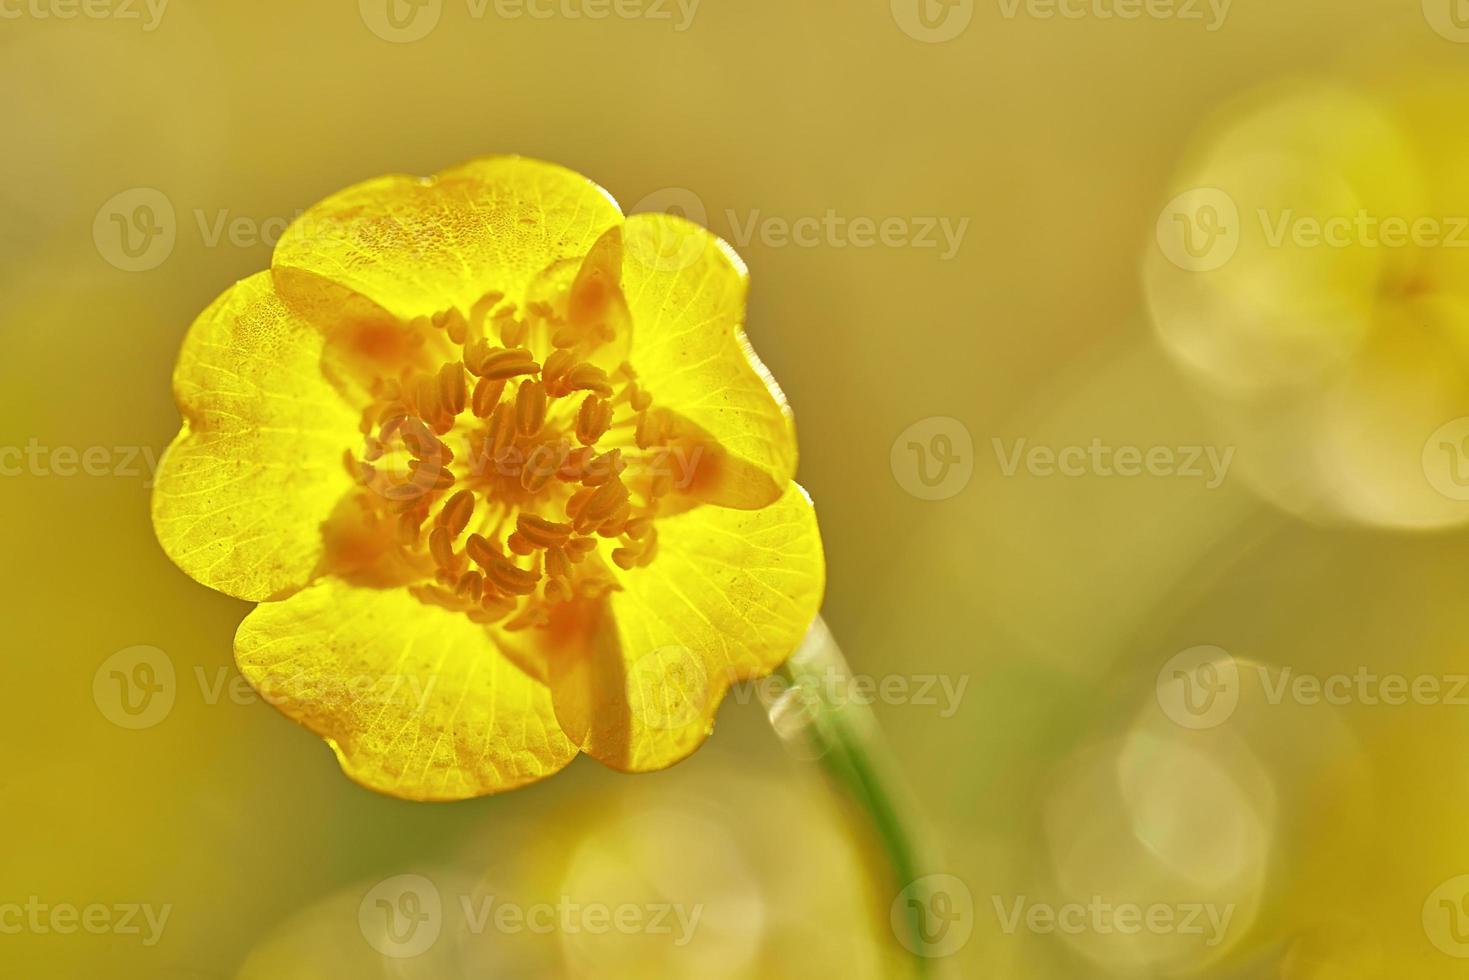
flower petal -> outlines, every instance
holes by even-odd
[[[556,165],[521,157],[503,156],[477,160],[426,179],[397,174],[366,181],[329,197],[303,213],[282,235],[273,254],[273,269],[284,293],[295,303],[317,306],[315,294],[334,285],[353,291],[405,321],[454,306],[467,313],[486,292],[497,291],[518,303],[535,276],[557,261],[583,256],[604,230],[621,220],[621,213],[608,193],[586,178]]]
[[[281,602],[262,604],[242,623],[234,641],[238,667],[262,695],[289,716],[328,741],[348,776],[370,789],[403,798],[421,800],[464,799],[512,789],[560,771],[577,753],[557,725],[547,689],[517,668],[498,651],[483,628],[462,615],[418,600],[406,589],[369,589],[329,576]]]
[[[658,556],[648,565],[622,575],[623,591],[611,593],[596,619],[588,622],[588,610],[572,610],[568,616],[587,626],[579,635],[553,622],[551,635],[561,646],[548,655],[549,678],[561,727],[590,754],[619,771],[645,771],[665,768],[691,754],[711,731],[715,713],[730,684],[767,675],[796,649],[818,611],[824,588],[824,559],[813,506],[801,487],[789,483],[784,496],[767,508],[749,511],[705,505],[658,521]]]
[[[625,251],[622,287],[633,319],[632,363],[658,406],[677,413],[714,441],[695,490],[700,499],[730,507],[751,508],[767,505],[781,496],[796,469],[796,440],[791,412],[778,385],[750,346],[743,330],[748,275],[742,261],[726,244],[696,224],[663,212],[629,216],[624,227]]]
[[[322,335],[282,305],[267,271],[243,280],[220,296],[189,328],[174,375],[174,392],[185,422],[162,460],[151,499],[155,532],[166,553],[183,571],[202,584],[240,598],[261,601],[306,584],[322,555],[321,525],[352,484],[342,459],[357,435],[358,417],[321,373]]]

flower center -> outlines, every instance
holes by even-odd
[[[370,524],[392,531],[387,557],[409,572],[410,588],[421,599],[512,630],[546,625],[555,604],[599,597],[618,587],[606,559],[626,571],[649,563],[658,551],[654,521],[662,499],[674,488],[668,422],[625,360],[613,367],[629,327],[614,273],[590,255],[570,287],[518,306],[495,292],[482,298],[467,312],[452,308],[408,324],[412,356],[398,378],[378,378],[361,424],[364,440],[361,455],[347,454],[347,464],[362,489],[357,498]]]

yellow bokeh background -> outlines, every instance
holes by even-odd
[[[860,829],[810,761],[786,749],[755,700],[726,704],[707,747],[670,772],[626,778],[582,759],[552,781],[514,794],[448,806],[376,797],[343,778],[327,747],[237,686],[229,645],[247,606],[195,585],[156,546],[148,518],[148,466],[178,428],[168,380],[185,327],[227,285],[268,265],[271,236],[303,207],[354,181],[393,171],[426,174],[489,152],[534,155],[588,174],[628,206],[696,208],[751,266],[749,335],[794,405],[801,441],[800,479],[817,501],[830,569],[825,615],[857,674],[943,680],[962,694],[952,706],[897,699],[873,706],[938,855],[931,871],[962,880],[972,901],[967,940],[933,970],[982,977],[1430,978],[1469,975],[1426,920],[1439,886],[1469,872],[1469,705],[1270,704],[1264,682],[1281,674],[1469,672],[1468,531],[1322,519],[1248,480],[1006,476],[995,444],[1217,445],[1220,420],[1150,324],[1143,270],[1158,217],[1186,160],[1239,98],[1298,77],[1373,93],[1415,72],[1469,70],[1469,48],[1437,33],[1416,1],[1234,2],[1218,30],[1181,18],[1043,18],[1006,2],[958,4],[968,25],[940,43],[915,38],[886,0],[849,4],[708,0],[669,17],[539,18],[442,0],[437,26],[415,42],[382,37],[384,3],[196,3],[87,5],[112,15],[60,17],[67,0],[1,2],[0,323],[0,447],[45,447],[44,463],[0,478],[4,533],[0,903],[170,905],[161,937],[0,931],[0,977],[895,976],[908,969],[887,917],[894,894]],[[377,881],[426,874],[449,896],[704,903],[705,926],[676,951],[645,936],[452,935],[418,961],[377,958],[358,926],[359,904]],[[1232,908],[1230,927],[1214,946],[1184,936],[1004,927],[1015,901],[1061,905],[1091,898]],[[1226,725],[1194,732],[1159,713],[1158,674],[1174,655],[1205,644],[1226,649],[1241,671],[1240,705]],[[177,672],[167,717],[136,731],[114,723],[93,685],[109,657],[139,645],[158,648]],[[945,500],[922,499],[899,436],[951,418],[971,440],[972,479]],[[781,223],[828,216],[964,230],[957,242],[854,245],[825,231],[812,246],[782,239]],[[163,198],[174,246],[131,272],[113,220]],[[56,448],[105,448],[105,472],[60,476]],[[1462,127],[1467,85],[1419,127]]]

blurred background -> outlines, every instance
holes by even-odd
[[[343,778],[326,745],[250,695],[232,668],[231,636],[248,607],[190,582],[155,545],[147,510],[152,465],[179,425],[168,381],[186,325],[227,285],[268,265],[271,243],[297,211],[354,181],[389,172],[428,174],[478,155],[514,152],[556,161],[596,179],[630,210],[681,209],[733,243],[753,271],[748,333],[793,403],[831,567],[825,615],[856,674],[890,684],[872,705],[937,850],[919,954],[937,977],[1336,978],[1469,976],[1469,659],[1466,655],[1469,457],[1469,164],[1464,145],[1469,12],[1459,0],[1268,3],[1261,0],[867,0],[843,6],[760,0],[377,0],[227,5],[135,0],[0,0],[0,78],[7,149],[0,155],[0,360],[5,670],[0,718],[0,975],[20,977],[890,977],[912,971],[889,917],[906,900],[819,769],[777,738],[757,698],[726,702],[707,747],[669,772],[631,778],[581,759],[558,778],[513,794],[448,806],[373,796]],[[535,928],[493,918],[495,907],[672,906],[668,929]],[[379,901],[408,914],[439,901],[434,940],[408,957],[372,929]],[[129,713],[109,678],[144,660],[165,692],[141,714]],[[1422,233],[1384,245],[1388,217]]]

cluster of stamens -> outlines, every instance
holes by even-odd
[[[519,307],[492,292],[465,313],[453,308],[408,324],[418,364],[395,378],[377,380],[361,425],[365,446],[360,456],[348,453],[347,464],[362,490],[358,497],[372,522],[392,522],[393,555],[418,576],[410,587],[421,599],[464,613],[475,621],[519,629],[546,624],[556,603],[601,596],[619,586],[604,557],[625,571],[648,564],[657,552],[656,518],[660,502],[672,489],[668,425],[626,361],[609,373],[590,357],[615,338],[612,324],[568,318],[564,303],[529,302]]]

